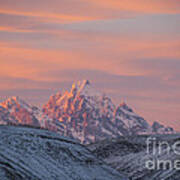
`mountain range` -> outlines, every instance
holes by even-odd
[[[38,107],[32,106],[27,103],[19,97],[13,97],[8,99],[0,104],[0,124],[20,124],[33,126],[45,128],[58,133],[64,136],[67,136],[75,139],[83,144],[87,144],[109,138],[116,138],[122,136],[129,136],[143,134],[172,134],[176,132],[170,127],[166,127],[155,121],[152,126],[142,117],[135,113],[125,102],[121,103],[117,106],[113,103],[110,97],[103,93],[96,90],[87,79],[73,84],[70,91],[62,92],[58,92],[50,97],[48,102],[40,109]]]

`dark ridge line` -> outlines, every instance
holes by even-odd
[[[43,130],[49,132],[53,134],[57,134],[55,135],[61,136],[61,135],[53,131],[51,131],[47,129],[39,127],[36,127],[27,125],[23,126],[25,125],[0,125],[0,127],[12,127],[23,128],[34,129]],[[46,135],[38,135],[35,137],[40,137],[46,139],[51,139],[60,141],[73,144],[80,145],[84,147],[86,147],[81,144],[80,143],[65,139],[61,139],[60,136],[59,138],[55,137],[53,137]],[[27,133],[27,132],[24,134],[30,134],[32,133]],[[67,137],[62,136],[65,138]]]

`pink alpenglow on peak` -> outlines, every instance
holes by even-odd
[[[113,103],[111,99],[103,93],[97,91],[88,80],[83,80],[73,84],[69,93],[68,91],[57,98],[53,98],[51,97],[47,104],[43,107],[43,111],[47,116],[55,121],[58,120],[60,123],[60,133],[74,138],[83,143],[89,143],[111,137],[117,137],[123,135],[143,134],[147,134],[152,133],[152,129],[146,120],[137,114],[124,102],[117,106]],[[56,95],[52,97],[58,97]]]
[[[15,124],[23,124],[42,127],[56,132],[62,135],[67,136],[73,138],[82,143],[86,144],[108,138],[115,138],[121,136],[125,136],[143,134],[166,134],[175,133],[173,129],[156,123],[151,127],[146,120],[137,114],[124,102],[117,106],[113,103],[110,97],[96,90],[88,80],[83,80],[73,84],[71,90],[64,93],[59,92],[49,98],[49,101],[44,105],[42,109],[32,106],[28,104],[23,100],[18,97],[13,97],[1,103],[0,104],[0,124],[7,124],[11,122]]]

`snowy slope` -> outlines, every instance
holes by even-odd
[[[150,126],[145,119],[140,116],[133,111],[127,104],[123,102],[116,108],[115,113],[115,120],[117,125],[119,122],[124,124],[123,129],[124,135],[142,134],[147,134],[151,133],[151,128]]]
[[[173,165],[176,160],[179,160],[179,155],[174,153],[173,149],[173,145],[180,140],[180,134],[173,135],[152,135],[150,136],[156,138],[155,141],[157,143],[155,147],[156,152],[154,155],[152,152],[152,146],[150,146],[150,153],[147,153],[147,141],[148,135],[144,135],[125,137],[121,137],[117,139],[106,140],[99,142],[91,144],[87,146],[97,157],[102,159],[108,164],[119,171],[127,175],[130,179],[137,180],[180,180],[180,171],[174,168],[174,164],[172,169],[167,168],[165,171],[163,168],[151,170],[147,169],[145,163],[149,160],[160,160],[165,162],[170,160]],[[165,142],[169,144],[171,148],[169,153],[167,153],[167,146],[162,146],[163,148],[162,153],[158,154],[159,150],[158,143],[163,143],[161,142]],[[180,149],[175,149],[179,152]],[[156,166],[157,168],[157,163]]]
[[[0,180],[13,180],[11,179],[19,180],[84,180],[126,180],[127,178],[123,177],[116,171],[106,165],[101,161],[96,158],[90,151],[83,146],[67,138],[58,135],[50,131],[31,128],[24,127],[10,126],[0,126]]]

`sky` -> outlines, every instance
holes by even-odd
[[[47,102],[49,96],[58,91],[63,91],[70,88],[73,82],[84,79],[89,79],[94,86],[99,90],[104,92],[111,97],[114,103],[118,104],[124,101],[151,124],[155,121],[171,126],[180,131],[180,118],[179,114],[180,110],[180,0],[123,0],[119,1],[115,0],[0,0],[0,102],[11,96],[20,96],[32,104],[39,106]]]

